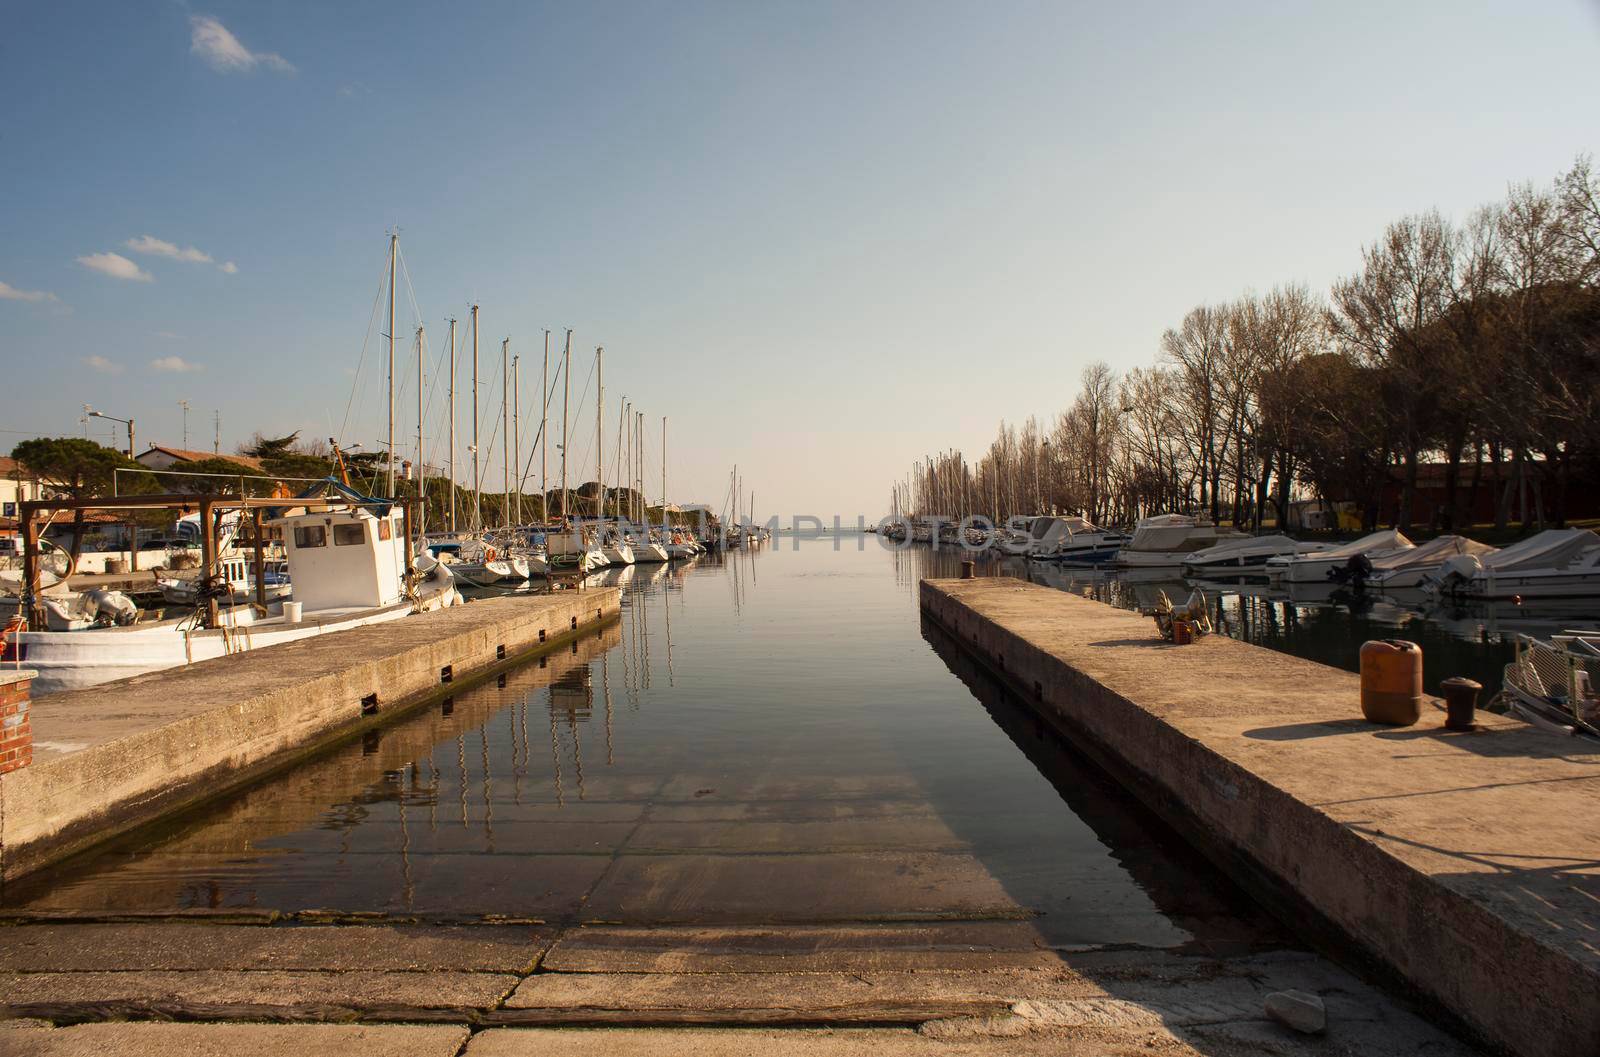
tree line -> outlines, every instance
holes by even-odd
[[[902,515],[1007,517],[1055,510],[1081,513],[1097,523],[1127,523],[1161,511],[1199,514],[1249,527],[1288,522],[1289,503],[1300,496],[1355,503],[1368,530],[1379,526],[1385,492],[1398,497],[1388,518],[1399,530],[1464,528],[1485,496],[1492,499],[1495,528],[1564,525],[1575,498],[1600,481],[1600,183],[1587,155],[1549,183],[1522,183],[1457,223],[1434,210],[1397,219],[1361,251],[1360,268],[1320,294],[1296,283],[1193,309],[1162,335],[1155,364],[1118,373],[1101,361],[1087,367],[1071,404],[1050,422],[1003,423],[987,450],[973,458],[954,448],[918,460],[890,492],[891,510]],[[1445,496],[1425,521],[1417,516],[1419,473],[1427,465]]]

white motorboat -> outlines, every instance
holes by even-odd
[[[1600,596],[1600,535],[1586,529],[1549,529],[1510,546],[1485,554],[1461,554],[1446,560],[1431,578],[1433,588],[1443,594],[1474,598],[1532,598]]]
[[[1180,514],[1165,514],[1139,520],[1131,539],[1118,550],[1115,565],[1125,568],[1150,568],[1178,570],[1188,555],[1232,539],[1245,538],[1245,534],[1237,531],[1220,529],[1211,522]]]
[[[137,621],[137,611],[127,599],[112,592],[43,597],[49,629],[9,632],[4,635],[5,656],[39,672],[34,688],[36,694],[89,687],[110,681],[332,632],[400,619],[410,614],[448,606],[461,601],[449,569],[428,555],[419,555],[408,575],[404,562],[403,520],[399,509],[380,507],[376,513],[363,506],[319,511],[275,519],[272,524],[283,527],[296,602],[268,607],[265,613],[253,605],[220,606],[218,627],[201,627],[199,614],[147,623]]]
[[[1283,556],[1291,557],[1315,553],[1327,547],[1323,544],[1307,543],[1279,534],[1264,536],[1250,536],[1226,540],[1214,546],[1191,553],[1182,561],[1182,568],[1186,576],[1205,578],[1264,574],[1267,561],[1271,558]]]
[[[1425,580],[1439,572],[1445,562],[1460,555],[1477,555],[1480,559],[1495,552],[1496,548],[1456,535],[1444,535],[1407,549],[1402,549],[1369,559],[1370,569],[1361,578],[1365,585],[1387,591],[1420,587]]]
[[[1357,540],[1306,554],[1280,556],[1268,559],[1265,566],[1266,574],[1288,583],[1319,583],[1334,579],[1334,573],[1351,567],[1351,563],[1363,559],[1370,561],[1414,548],[1414,544],[1402,534],[1392,529],[1372,533]]]
[[[1036,524],[1046,529],[1054,519],[1047,516],[1015,516],[1008,519],[1006,525],[998,529],[993,538],[993,546],[1006,555],[1024,558],[1034,551]]]
[[[1110,561],[1129,537],[1124,534],[1102,530],[1081,516],[1043,516],[1033,518],[1028,527],[1029,542],[1027,556],[1035,561],[1056,561],[1087,565],[1101,564]]]

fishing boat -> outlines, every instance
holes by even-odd
[[[1336,571],[1359,567],[1362,562],[1369,562],[1414,548],[1414,544],[1398,531],[1386,530],[1373,533],[1351,542],[1304,554],[1288,554],[1268,559],[1265,565],[1267,575],[1289,583],[1318,583],[1334,580]]]
[[[1510,546],[1484,554],[1461,554],[1446,560],[1429,580],[1429,586],[1440,594],[1472,598],[1531,598],[1600,596],[1600,535],[1586,529],[1549,529]]]
[[[546,535],[548,567],[552,573],[573,573],[584,575],[605,567],[610,564],[594,541],[578,526],[549,531]]]
[[[1285,535],[1251,536],[1226,540],[1216,545],[1190,554],[1182,561],[1182,568],[1186,576],[1205,578],[1230,576],[1263,575],[1268,560],[1275,557],[1293,557],[1312,554],[1324,549],[1327,545],[1301,542]]]
[[[269,606],[219,604],[217,626],[204,626],[203,608],[181,618],[146,622],[129,600],[115,592],[43,596],[46,629],[7,632],[4,636],[5,658],[37,671],[35,693],[84,688],[119,679],[347,629],[386,622],[460,602],[450,570],[426,553],[406,569],[402,513],[385,503],[370,500],[360,505],[316,510],[275,519],[270,524],[282,527],[297,601]]]
[[[1120,548],[1115,560],[1116,565],[1123,568],[1178,570],[1186,557],[1198,551],[1212,547],[1227,540],[1245,538],[1245,534],[1232,530],[1220,529],[1209,521],[1182,514],[1164,514],[1143,519],[1138,522],[1130,540]]]
[[[281,601],[292,594],[292,584],[285,561],[277,561],[263,564],[263,589],[258,595],[253,569],[253,560],[244,554],[222,558],[219,563],[220,583],[214,579],[210,590],[226,590],[226,600],[237,604],[255,602],[260,598],[267,602]],[[186,578],[164,577],[159,576],[155,579],[165,602],[174,605],[194,605],[200,600],[202,583],[200,577]]]

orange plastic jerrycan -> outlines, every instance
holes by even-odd
[[[1423,690],[1423,653],[1418,643],[1402,640],[1375,640],[1364,643],[1360,651],[1361,706],[1364,717],[1371,722],[1398,725],[1413,725],[1420,719]]]

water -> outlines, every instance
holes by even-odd
[[[1487,703],[1500,687],[1504,666],[1512,660],[1514,638],[1518,633],[1543,638],[1567,629],[1600,627],[1600,598],[1532,600],[1525,603],[1437,600],[1416,589],[1388,594],[1356,594],[1335,584],[1269,586],[1266,582],[1204,582],[1181,579],[1175,570],[1078,569],[1019,558],[983,558],[978,561],[979,574],[1015,576],[1130,610],[1152,608],[1160,591],[1180,605],[1197,586],[1209,599],[1213,624],[1219,631],[1248,642],[1335,667],[1357,672],[1361,644],[1371,639],[1406,639],[1423,647],[1425,689],[1436,694],[1439,682],[1455,675],[1475,679],[1485,687],[1480,701]],[[901,553],[902,578],[957,576],[964,553],[954,547],[913,546]]]
[[[162,913],[226,909],[376,913],[432,920],[531,919],[655,924],[822,923],[894,921],[1017,922],[1053,945],[1235,948],[1282,944],[1276,928],[1181,842],[1081,760],[920,620],[914,596],[918,558],[848,538],[730,555],[676,567],[637,567],[628,575],[622,620],[561,651],[155,828],[146,829],[5,890],[4,904],[38,912]]]

